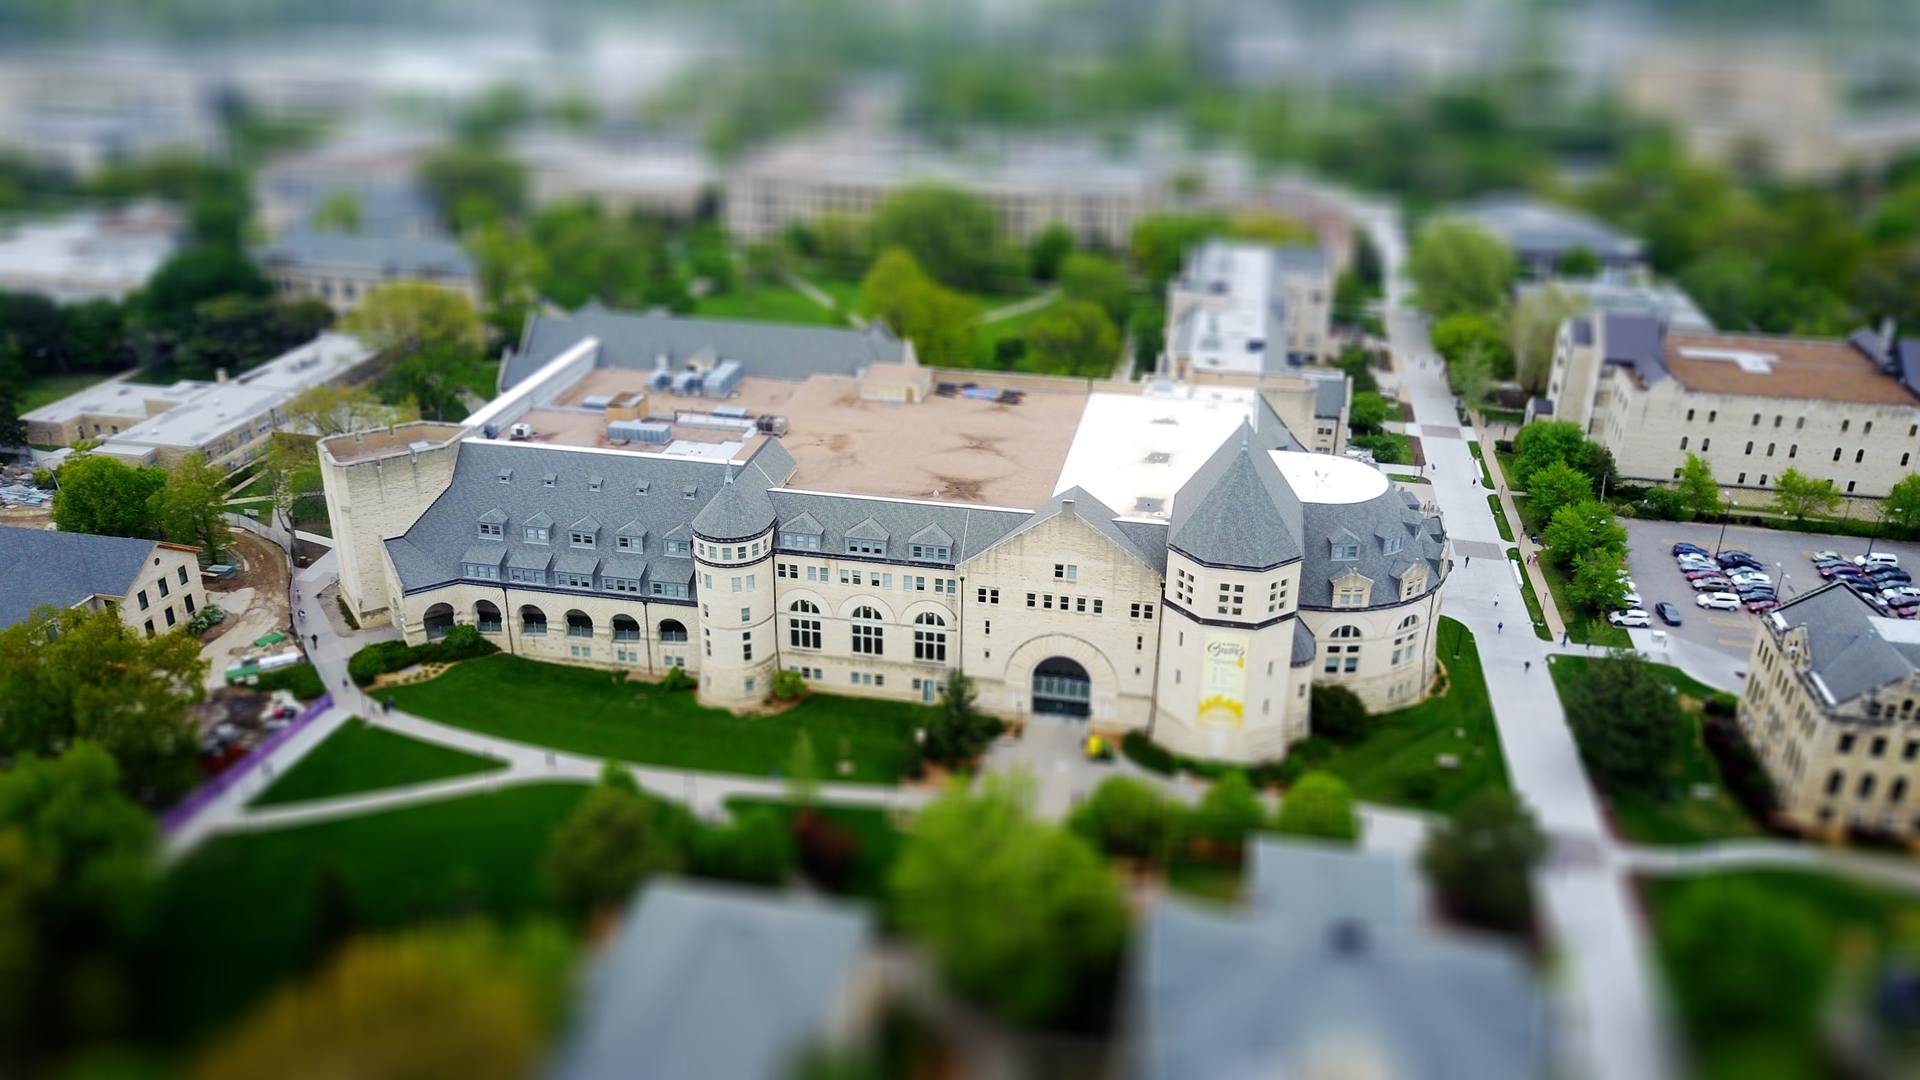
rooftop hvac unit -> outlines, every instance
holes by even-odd
[[[748,410],[741,406],[723,405],[715,407],[712,411],[717,416],[741,419],[748,417]]]
[[[701,373],[695,370],[686,370],[674,375],[672,386],[675,393],[685,395],[693,395],[698,393],[701,383],[702,377]]]
[[[582,402],[583,406],[589,409],[603,411],[612,403],[612,396],[604,394],[587,395]]]
[[[650,388],[657,391],[666,389],[671,385],[673,378],[673,372],[663,367],[653,371],[649,377],[648,384]]]
[[[719,398],[728,396],[737,388],[744,374],[744,370],[738,361],[727,360],[720,363],[704,376],[702,391],[705,396]]]
[[[670,427],[666,424],[655,422],[633,420],[611,421],[606,428],[609,441],[622,444],[628,443],[659,444],[663,445],[671,441]]]
[[[746,418],[727,417],[704,412],[681,412],[676,415],[676,423],[683,427],[744,433],[752,432],[755,428],[755,422]]]
[[[784,435],[788,430],[788,418],[782,415],[762,415],[757,418],[756,423],[758,430],[764,433],[775,435]]]
[[[532,438],[533,430],[530,424],[523,422],[513,424],[510,429],[510,439],[515,440],[526,440]]]

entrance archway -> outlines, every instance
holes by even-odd
[[[436,603],[427,609],[422,618],[426,635],[429,640],[437,640],[446,636],[455,623],[454,607],[447,603]]]
[[[1049,714],[1085,718],[1091,714],[1092,683],[1087,671],[1080,663],[1064,657],[1052,656],[1035,666],[1032,681],[1032,711],[1036,714]]]

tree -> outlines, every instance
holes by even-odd
[[[220,245],[200,245],[182,250],[172,256],[155,271],[140,294],[140,306],[154,325],[176,330],[187,329],[200,303],[225,296],[267,297],[271,292],[271,284],[252,261],[238,249]]]
[[[1567,720],[1578,741],[1583,759],[1603,784],[1663,797],[1666,780],[1684,740],[1690,738],[1687,719],[1672,689],[1635,653],[1621,649],[1605,660],[1588,663],[1583,692],[1565,699]]]
[[[1131,776],[1109,776],[1068,816],[1067,827],[1097,849],[1111,856],[1137,859],[1156,864],[1166,861],[1181,831],[1183,808],[1162,794],[1154,784]]]
[[[1381,430],[1386,418],[1388,409],[1386,399],[1378,393],[1363,393],[1355,392],[1350,406],[1349,425],[1357,433],[1369,433]]]
[[[1562,507],[1590,499],[1592,495],[1591,484],[1587,476],[1563,461],[1556,460],[1532,473],[1525,489],[1535,512],[1539,518],[1550,522],[1557,511]]]
[[[1616,549],[1603,548],[1578,557],[1574,564],[1574,572],[1567,588],[1569,600],[1577,606],[1591,612],[1604,612],[1623,608],[1627,589],[1619,574],[1624,568],[1623,553]]]
[[[1450,388],[1469,408],[1476,407],[1485,399],[1493,381],[1493,373],[1489,354],[1484,347],[1476,345],[1467,347],[1461,357],[1448,365],[1448,376]]]
[[[420,180],[447,225],[457,229],[517,217],[525,210],[528,196],[528,181],[525,166],[505,153],[486,147],[452,145],[433,152],[420,163]]]
[[[1567,421],[1536,421],[1523,427],[1514,439],[1515,462],[1509,479],[1517,486],[1531,491],[1534,473],[1558,461],[1586,474],[1589,442],[1579,424]]]
[[[11,1074],[32,1075],[31,1061],[70,1045],[78,1038],[126,1031],[134,1017],[121,1011],[135,997],[125,962],[152,895],[154,831],[152,818],[122,794],[123,778],[111,755],[94,742],[70,742],[56,759],[20,752],[0,775],[0,1064]]]
[[[126,793],[146,805],[163,805],[194,785],[199,740],[188,710],[203,699],[207,664],[195,639],[177,632],[148,637],[125,623],[117,610],[56,609],[44,606],[0,634],[0,755],[55,754],[79,740],[95,742],[114,758]]]
[[[572,816],[555,832],[548,849],[547,866],[560,902],[572,911],[583,914],[625,902],[638,884],[652,874],[678,871],[685,862],[676,823],[668,821],[660,803],[640,793],[629,772],[609,761],[598,784],[590,790]]]
[[[772,886],[783,884],[791,872],[795,861],[795,849],[792,834],[786,822],[770,808],[756,807],[741,811],[729,826],[704,828],[695,835],[691,862],[695,871],[702,876]]]
[[[1092,848],[1071,833],[1031,817],[1031,777],[996,773],[983,777],[976,795],[957,782],[921,811],[889,875],[892,908],[904,930],[924,943],[949,984],[1019,1023],[1058,1019],[1114,973],[1126,930],[1126,907],[1117,885]]]
[[[1333,365],[1345,373],[1353,380],[1353,390],[1356,395],[1363,393],[1376,393],[1379,389],[1378,382],[1372,371],[1374,355],[1362,346],[1349,346],[1343,349]]]
[[[330,191],[311,215],[310,223],[315,230],[349,233],[359,233],[363,222],[359,197],[352,191],[344,188],[336,188]]]
[[[1339,743],[1356,741],[1365,735],[1368,727],[1369,713],[1358,695],[1346,687],[1333,684],[1319,684],[1312,687],[1310,703],[1310,725],[1312,734]]]
[[[1143,298],[1133,305],[1128,330],[1132,343],[1136,370],[1144,373],[1154,371],[1165,344],[1165,308],[1163,303],[1154,298]]]
[[[444,1075],[503,1080],[534,1074],[558,1019],[573,952],[561,931],[540,923],[509,934],[476,922],[351,942],[313,979],[281,990],[204,1053],[194,1074],[207,1080],[233,1080],[270,1074],[302,1080],[341,1076],[415,1077]]]
[[[1131,279],[1116,261],[1093,254],[1074,252],[1065,257],[1059,271],[1059,280],[1062,291],[1067,297],[1096,304],[1104,311],[1115,326],[1125,325],[1131,308],[1133,289]]]
[[[1136,220],[1131,233],[1130,248],[1134,261],[1147,281],[1149,291],[1158,294],[1163,292],[1167,281],[1179,271],[1190,249],[1210,237],[1225,235],[1229,230],[1228,222],[1216,215],[1204,214],[1160,214],[1144,216]]]
[[[1058,274],[1062,263],[1074,249],[1075,243],[1073,232],[1063,224],[1055,222],[1042,229],[1029,244],[1029,271],[1032,277],[1041,281],[1053,281]]]
[[[796,733],[785,763],[784,770],[789,801],[799,807],[810,808],[818,802],[818,788],[824,774],[808,731],[802,729]]]
[[[1244,842],[1246,835],[1265,824],[1266,812],[1245,773],[1232,769],[1214,781],[1191,813],[1189,823],[1193,834],[1218,844],[1237,849]]]
[[[81,453],[66,460],[55,473],[59,488],[53,509],[54,521],[62,531],[100,535],[152,538],[159,534],[148,501],[166,484],[165,471],[151,466],[132,467],[114,458]]]
[[[1803,520],[1809,516],[1831,512],[1843,500],[1832,479],[1813,479],[1793,468],[1788,468],[1777,477],[1775,483],[1775,508],[1797,520]]]
[[[359,429],[403,422],[430,414],[434,420],[459,419],[467,413],[461,371],[472,371],[477,364],[484,364],[475,348],[467,343],[442,343],[408,351],[387,368],[376,384],[377,397],[373,400],[400,403],[366,411],[363,417],[355,421]]]
[[[1407,272],[1415,285],[1418,304],[1437,319],[1460,312],[1492,313],[1503,305],[1515,272],[1514,256],[1504,243],[1478,226],[1460,219],[1443,219],[1426,226],[1417,237],[1407,261]]]
[[[24,446],[27,441],[27,426],[21,418],[21,386],[27,378],[24,370],[9,356],[5,344],[0,342],[0,447]]]
[[[1579,559],[1599,550],[1624,551],[1627,540],[1626,530],[1618,525],[1611,509],[1604,503],[1589,499],[1562,507],[1550,522],[1544,535],[1553,562],[1564,567],[1574,567]]]
[[[1437,352],[1449,362],[1456,362],[1470,350],[1478,349],[1484,352],[1496,378],[1512,374],[1513,360],[1512,353],[1497,321],[1489,314],[1478,312],[1459,312],[1440,319],[1434,323],[1430,332],[1430,339]]]
[[[1029,324],[1025,336],[1027,351],[1018,366],[1020,370],[1049,374],[1069,374],[1087,377],[1101,377],[1110,373],[1119,357],[1119,339],[1112,322],[1099,306],[1085,301],[1064,300],[1046,309]]]
[[[1550,374],[1559,330],[1567,320],[1585,312],[1589,305],[1583,297],[1551,285],[1527,292],[1508,310],[1506,318],[1506,339],[1514,357],[1516,378],[1526,390],[1537,393],[1546,387]]]
[[[150,498],[150,508],[155,525],[165,538],[175,543],[200,547],[214,562],[232,545],[232,532],[224,517],[228,487],[225,471],[212,465],[203,454],[195,452],[184,456],[167,472],[164,484]]]
[[[992,740],[1000,734],[1003,726],[1000,720],[977,709],[975,688],[970,677],[961,671],[955,671],[948,679],[942,694],[940,709],[929,723],[924,742],[924,753],[929,760],[957,769],[971,767]]]
[[[1523,934],[1533,929],[1532,871],[1547,851],[1547,842],[1531,814],[1510,791],[1488,789],[1469,799],[1452,818],[1444,820],[1429,833],[1419,861],[1448,915],[1467,925],[1500,932]]]
[[[926,277],[907,250],[897,247],[882,252],[862,282],[863,311],[871,317],[878,318],[899,335],[913,343],[919,361],[930,366],[967,366],[972,350],[971,330],[975,315],[971,302]]]
[[[1671,956],[1677,1001],[1698,1027],[1721,1037],[1768,1031],[1790,1039],[1808,1032],[1815,1025],[1820,1002],[1825,998],[1831,967],[1827,935],[1815,913],[1803,903],[1744,880],[1705,878],[1688,880],[1659,925],[1665,954]]]
[[[1597,276],[1601,268],[1597,255],[1590,249],[1584,246],[1575,246],[1563,253],[1557,262],[1556,271],[1560,276],[1568,278],[1591,278]]]
[[[295,509],[301,508],[302,500],[324,499],[323,484],[317,453],[317,440],[311,437],[275,431],[270,437],[267,452],[261,460],[261,475],[268,483],[272,498],[272,506],[284,522],[311,515],[295,515]]]
[[[1291,785],[1281,803],[1275,826],[1280,833],[1318,838],[1356,844],[1361,834],[1361,823],[1355,810],[1350,790],[1337,776],[1323,772],[1309,772]]]
[[[1881,516],[1889,525],[1891,533],[1896,536],[1911,539],[1920,536],[1920,474],[1910,474],[1892,486],[1881,507]]]
[[[999,242],[997,221],[991,205],[963,188],[920,183],[896,190],[875,210],[868,225],[874,249],[905,248],[930,277],[949,287],[979,291],[989,286]]]
[[[395,282],[376,287],[366,295],[359,306],[342,321],[342,329],[358,337],[374,349],[383,351],[398,347],[417,348],[448,343],[480,344],[483,335],[480,320],[470,301],[460,293],[436,285],[414,282]]]
[[[1690,452],[1675,486],[1686,509],[1697,515],[1711,515],[1720,509],[1720,489],[1708,463],[1697,455]]]

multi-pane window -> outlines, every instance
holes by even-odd
[[[1339,561],[1348,561],[1357,560],[1359,556],[1359,543],[1334,543],[1332,547],[1332,559]]]
[[[1175,587],[1175,599],[1183,604],[1191,604],[1195,583],[1195,577],[1182,567],[1177,572]]]
[[[818,649],[822,647],[821,625],[818,606],[807,600],[797,600],[790,607],[790,644],[795,648]]]
[[[549,542],[549,530],[545,527],[526,526],[523,530],[523,537],[526,542],[532,543],[545,544]]]
[[[798,550],[817,551],[820,547],[820,536],[812,534],[782,532],[778,540],[782,546]]]
[[[534,584],[547,584],[547,574],[545,570],[509,567],[509,580],[514,582]]]
[[[576,547],[591,548],[595,546],[595,537],[593,532],[582,530],[571,530],[569,536],[570,545]]]
[[[846,553],[862,555],[885,555],[885,541],[848,538],[846,542]]]
[[[1413,659],[1418,652],[1419,644],[1419,616],[1410,615],[1401,621],[1396,630],[1391,657],[1391,663],[1396,666]]]
[[[178,583],[184,585],[188,583],[188,572],[185,566],[178,567],[177,576]]]
[[[1359,629],[1351,625],[1344,625],[1335,629],[1330,636],[1334,640],[1327,648],[1323,670],[1328,673],[1346,672],[1356,672],[1361,645],[1351,640],[1361,637]]]
[[[980,604],[999,604],[999,590],[995,588],[979,587],[977,591],[977,599]]]
[[[582,588],[592,588],[592,576],[588,574],[581,574],[561,572],[556,575],[559,584],[565,587]]]
[[[616,538],[616,546],[618,550],[641,550],[643,537],[628,535],[621,535]]]
[[[504,527],[501,523],[487,522],[480,522],[478,528],[478,535],[482,538],[489,538],[496,539],[503,538]]]
[[[650,583],[650,591],[652,595],[670,598],[684,599],[688,597],[687,586],[683,583],[654,581]]]
[[[932,561],[947,562],[951,561],[951,546],[919,545],[910,545],[910,558],[917,561]]]
[[[880,623],[880,615],[875,609],[863,605],[853,612],[851,630],[851,647],[853,653],[864,655],[881,655],[883,650],[883,629]]]
[[[1072,581],[1077,580],[1077,564],[1054,564],[1054,579]]]
[[[1218,586],[1217,614],[1226,615],[1239,615],[1243,613],[1243,608],[1245,588],[1243,584],[1229,584],[1223,583]]]
[[[1130,605],[1129,617],[1134,619],[1153,620],[1155,604],[1135,602]]]
[[[613,577],[602,577],[603,587],[608,591],[632,594],[639,594],[641,590],[640,579]]]
[[[752,661],[754,657],[751,631],[743,632],[742,643],[742,657],[743,661]]]
[[[914,659],[924,661],[944,662],[946,658],[946,643],[945,620],[934,612],[925,612],[915,618],[914,643]]]

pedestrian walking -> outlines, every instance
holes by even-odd
[[[1504,624],[1503,622],[1496,622],[1496,634],[1503,632]]]
[[[1471,555],[1469,554],[1465,556],[1464,565],[1469,567],[1471,563]]]
[[[307,616],[307,614],[304,609],[299,609],[298,614],[299,620],[304,623]]]
[[[1497,608],[1499,603],[1499,599],[1498,596],[1495,596],[1493,602],[1493,606]]]
[[[1530,672],[1531,664],[1530,660],[1524,661],[1523,672]]]
[[[311,636],[313,646],[317,647],[318,637],[317,632]]]

